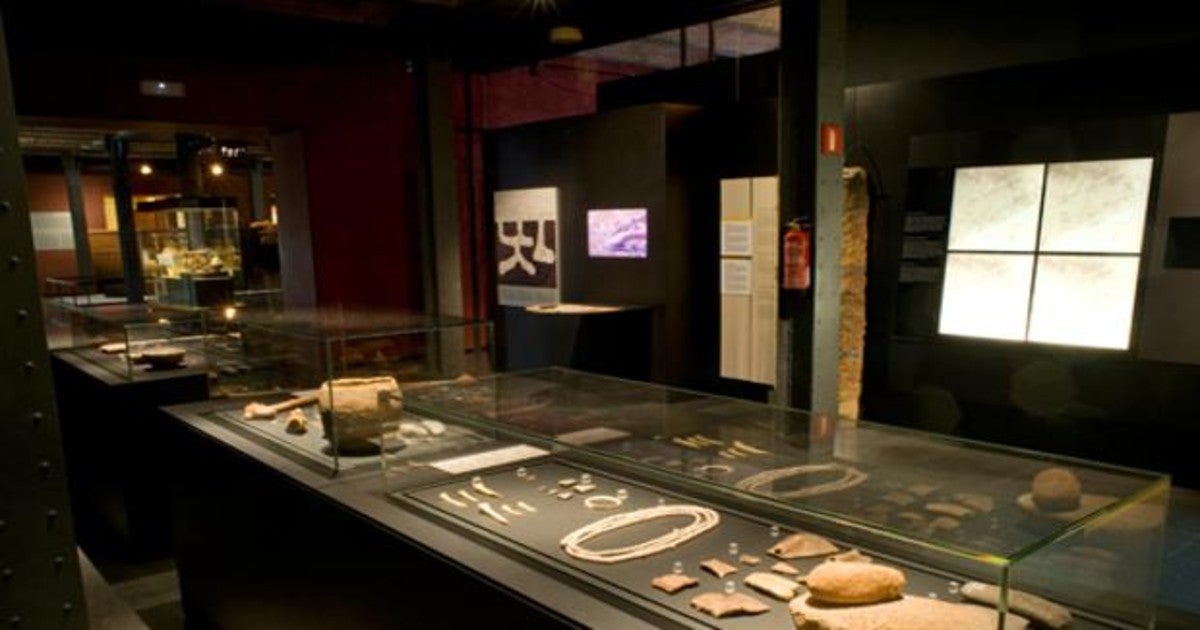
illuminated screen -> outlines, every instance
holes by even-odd
[[[1129,346],[1145,220],[1153,169],[1152,157],[1098,161],[959,168],[955,173],[939,328],[941,334],[1124,350]]]
[[[615,209],[589,210],[587,214],[588,230],[588,253],[591,258],[648,258],[648,214],[645,208],[637,209]]]

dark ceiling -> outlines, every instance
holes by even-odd
[[[461,66],[480,70],[519,65],[573,51],[548,42],[548,30],[555,25],[576,25],[583,30],[586,41],[575,49],[602,45],[773,4],[762,0],[205,0],[110,2],[69,2],[65,0],[0,0],[11,49],[46,55],[87,55],[97,51],[141,57],[186,58],[226,58],[302,62],[354,49],[387,48],[416,52],[428,48],[451,53]]]

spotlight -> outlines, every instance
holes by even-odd
[[[224,318],[228,321],[231,321],[236,318],[237,314],[237,308],[233,306],[228,306],[224,308],[223,313]]]
[[[223,165],[219,162],[213,162],[209,168],[210,174],[217,177],[221,176],[225,173],[225,169]]]
[[[149,163],[144,163],[139,166],[139,173],[144,176],[152,175],[154,171],[152,165]]]

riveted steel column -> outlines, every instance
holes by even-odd
[[[780,89],[780,113],[781,221],[799,218],[812,225],[814,232],[813,284],[808,293],[784,296],[785,338],[791,338],[786,366],[789,399],[783,402],[836,418],[839,345],[842,188],[841,177],[843,158],[840,150],[821,152],[821,125],[840,131],[843,115],[845,28],[846,13],[845,0],[814,0],[813,2],[782,2]]]
[[[87,620],[69,504],[61,443],[35,269],[35,259],[26,187],[17,137],[17,127],[3,27],[0,22],[0,624],[13,628],[87,628]]]

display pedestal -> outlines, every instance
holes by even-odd
[[[206,399],[208,395],[207,372],[201,368],[139,373],[127,378],[104,369],[69,350],[52,353],[55,388],[76,531],[82,547],[96,558],[114,551],[132,561],[167,557],[170,553],[170,524],[164,470],[175,465],[172,445],[167,440],[156,413],[159,406]]]
[[[313,629],[323,628],[470,627],[490,625],[519,628],[587,627],[657,628],[674,626],[662,618],[601,601],[587,591],[564,585],[561,576],[535,568],[481,542],[454,532],[387,499],[379,473],[350,474],[329,478],[201,415],[230,405],[229,401],[210,401],[162,410],[163,418],[181,447],[171,468],[172,515],[175,522],[175,552],[183,605],[189,628],[227,627]]]

